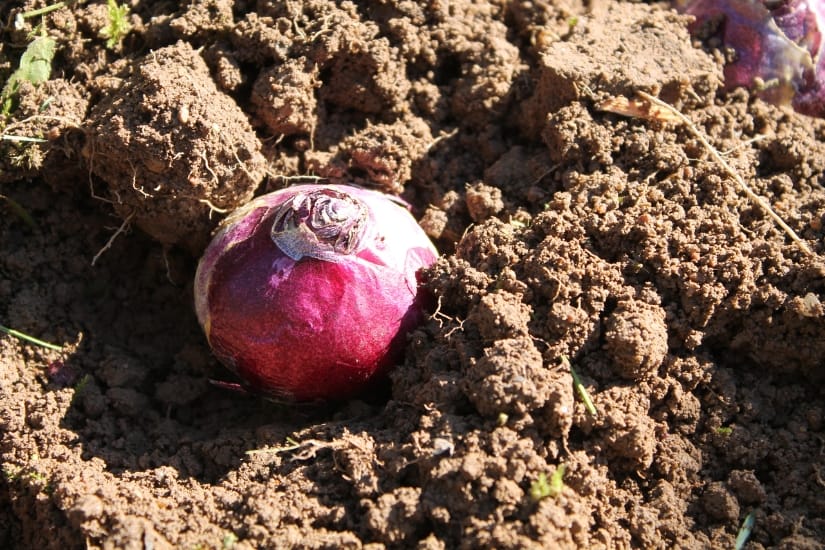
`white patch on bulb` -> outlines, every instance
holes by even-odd
[[[283,256],[274,260],[271,265],[270,272],[270,283],[269,281],[270,288],[277,288],[278,283],[279,284],[289,277],[295,265],[295,261],[291,258],[287,256]]]

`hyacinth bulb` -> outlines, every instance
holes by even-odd
[[[341,185],[299,185],[261,196],[228,216],[199,262],[195,283],[195,306],[198,319],[216,356],[239,376],[248,390],[286,401],[334,400],[347,398],[359,392],[401,358],[407,335],[425,316],[416,274],[435,261],[438,252],[407,209],[396,199],[375,191]]]
[[[825,117],[825,42],[822,35],[825,23],[825,0],[676,0],[675,5],[681,11],[692,15],[697,19],[691,26],[691,31],[705,34],[709,29],[732,54],[724,69],[726,88],[741,86],[757,89],[766,100],[779,104],[791,104],[797,111],[814,116]]]

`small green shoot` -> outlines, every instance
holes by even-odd
[[[25,20],[31,18],[47,14],[67,6],[66,2],[61,1],[54,4],[48,5],[42,8],[19,13],[15,16],[14,27],[17,31],[23,29],[25,25]]]
[[[73,405],[76,404],[77,400],[79,399],[91,380],[91,375],[85,374],[75,385],[73,389],[74,390],[71,401]]]
[[[46,475],[34,470],[26,472],[24,468],[16,468],[9,466],[4,466],[2,472],[5,479],[9,482],[13,482],[19,480],[32,482],[32,484],[41,486],[41,490],[47,494],[51,494],[54,489]]]
[[[0,325],[0,332],[4,333],[24,341],[55,351],[62,351],[63,347],[55,344],[49,343],[19,331]]]
[[[55,40],[47,36],[42,36],[33,40],[21,56],[18,69],[11,74],[0,94],[0,100],[2,100],[2,114],[7,117],[13,108],[13,100],[18,91],[21,82],[27,81],[33,84],[38,84],[48,80],[51,73],[51,66],[55,51],[56,44]]]
[[[3,466],[3,475],[7,481],[12,482],[19,480],[27,480],[39,485],[45,486],[43,488],[47,493],[51,490],[48,478],[46,475],[34,470],[26,471],[26,468],[16,468],[9,466]]]
[[[745,518],[735,540],[735,550],[742,550],[747,542],[750,536],[755,523],[755,517],[753,512],[750,512]]]
[[[74,388],[75,395],[82,393],[90,381],[92,376],[86,373],[77,383]]]
[[[529,492],[531,500],[537,502],[549,496],[550,496],[550,485],[548,480],[546,474],[542,472],[539,475],[536,481],[531,484]]]
[[[235,534],[230,532],[225,535],[222,541],[222,550],[232,550],[237,542],[238,538]]]
[[[5,201],[12,213],[22,220],[23,222],[33,230],[37,230],[37,225],[34,219],[28,211],[17,202],[7,196],[0,194],[0,200]]]
[[[36,471],[30,471],[26,476],[27,478],[36,483],[45,484],[49,481],[46,475]]]
[[[578,374],[566,356],[562,354],[561,358],[562,364],[568,367],[573,379],[575,388],[586,409],[591,416],[597,417],[598,413],[587,391]]]
[[[108,16],[108,24],[101,32],[102,37],[107,39],[106,47],[110,49],[114,49],[120,44],[122,40],[131,30],[131,26],[128,19],[129,13],[129,6],[126,4],[118,5],[116,0],[107,0]]]
[[[556,469],[552,476],[548,479],[545,473],[539,474],[537,480],[532,483],[529,491],[530,497],[535,503],[545,498],[550,497],[554,498],[561,494],[564,487],[563,479],[566,469],[566,464],[561,464]]]
[[[45,98],[41,104],[38,108],[38,113],[41,114],[47,111],[50,106],[54,102],[55,98],[54,96],[50,96],[46,98]],[[45,139],[44,142],[46,141]]]
[[[715,429],[716,433],[723,436],[729,436],[733,433],[733,428],[729,426],[720,426]]]

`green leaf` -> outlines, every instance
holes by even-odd
[[[48,81],[51,71],[51,66],[54,56],[56,44],[55,40],[47,36],[41,36],[32,41],[21,56],[19,67],[9,78],[2,92],[4,103],[16,93],[22,80],[37,84]]]
[[[49,79],[51,71],[51,64],[54,56],[56,43],[55,40],[48,36],[41,36],[31,42],[21,57],[19,69],[12,76],[18,75],[19,79],[26,80],[34,84],[42,83]]]

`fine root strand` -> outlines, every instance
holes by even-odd
[[[99,259],[107,250],[111,248],[116,238],[127,230],[135,214],[133,211],[131,214],[124,219],[122,224],[118,228],[111,236],[106,243],[95,255],[91,261],[91,266],[94,266]]]
[[[769,202],[752,190],[741,175],[728,163],[720,152],[710,143],[708,139],[692,122],[689,118],[676,108],[656,97],[643,91],[638,91],[640,96],[648,101],[673,113],[701,143],[715,161],[722,167],[729,177],[733,178],[750,199],[768,213],[773,220],[794,242],[805,254],[810,256],[814,253],[808,246],[784,220],[775,212]]]

